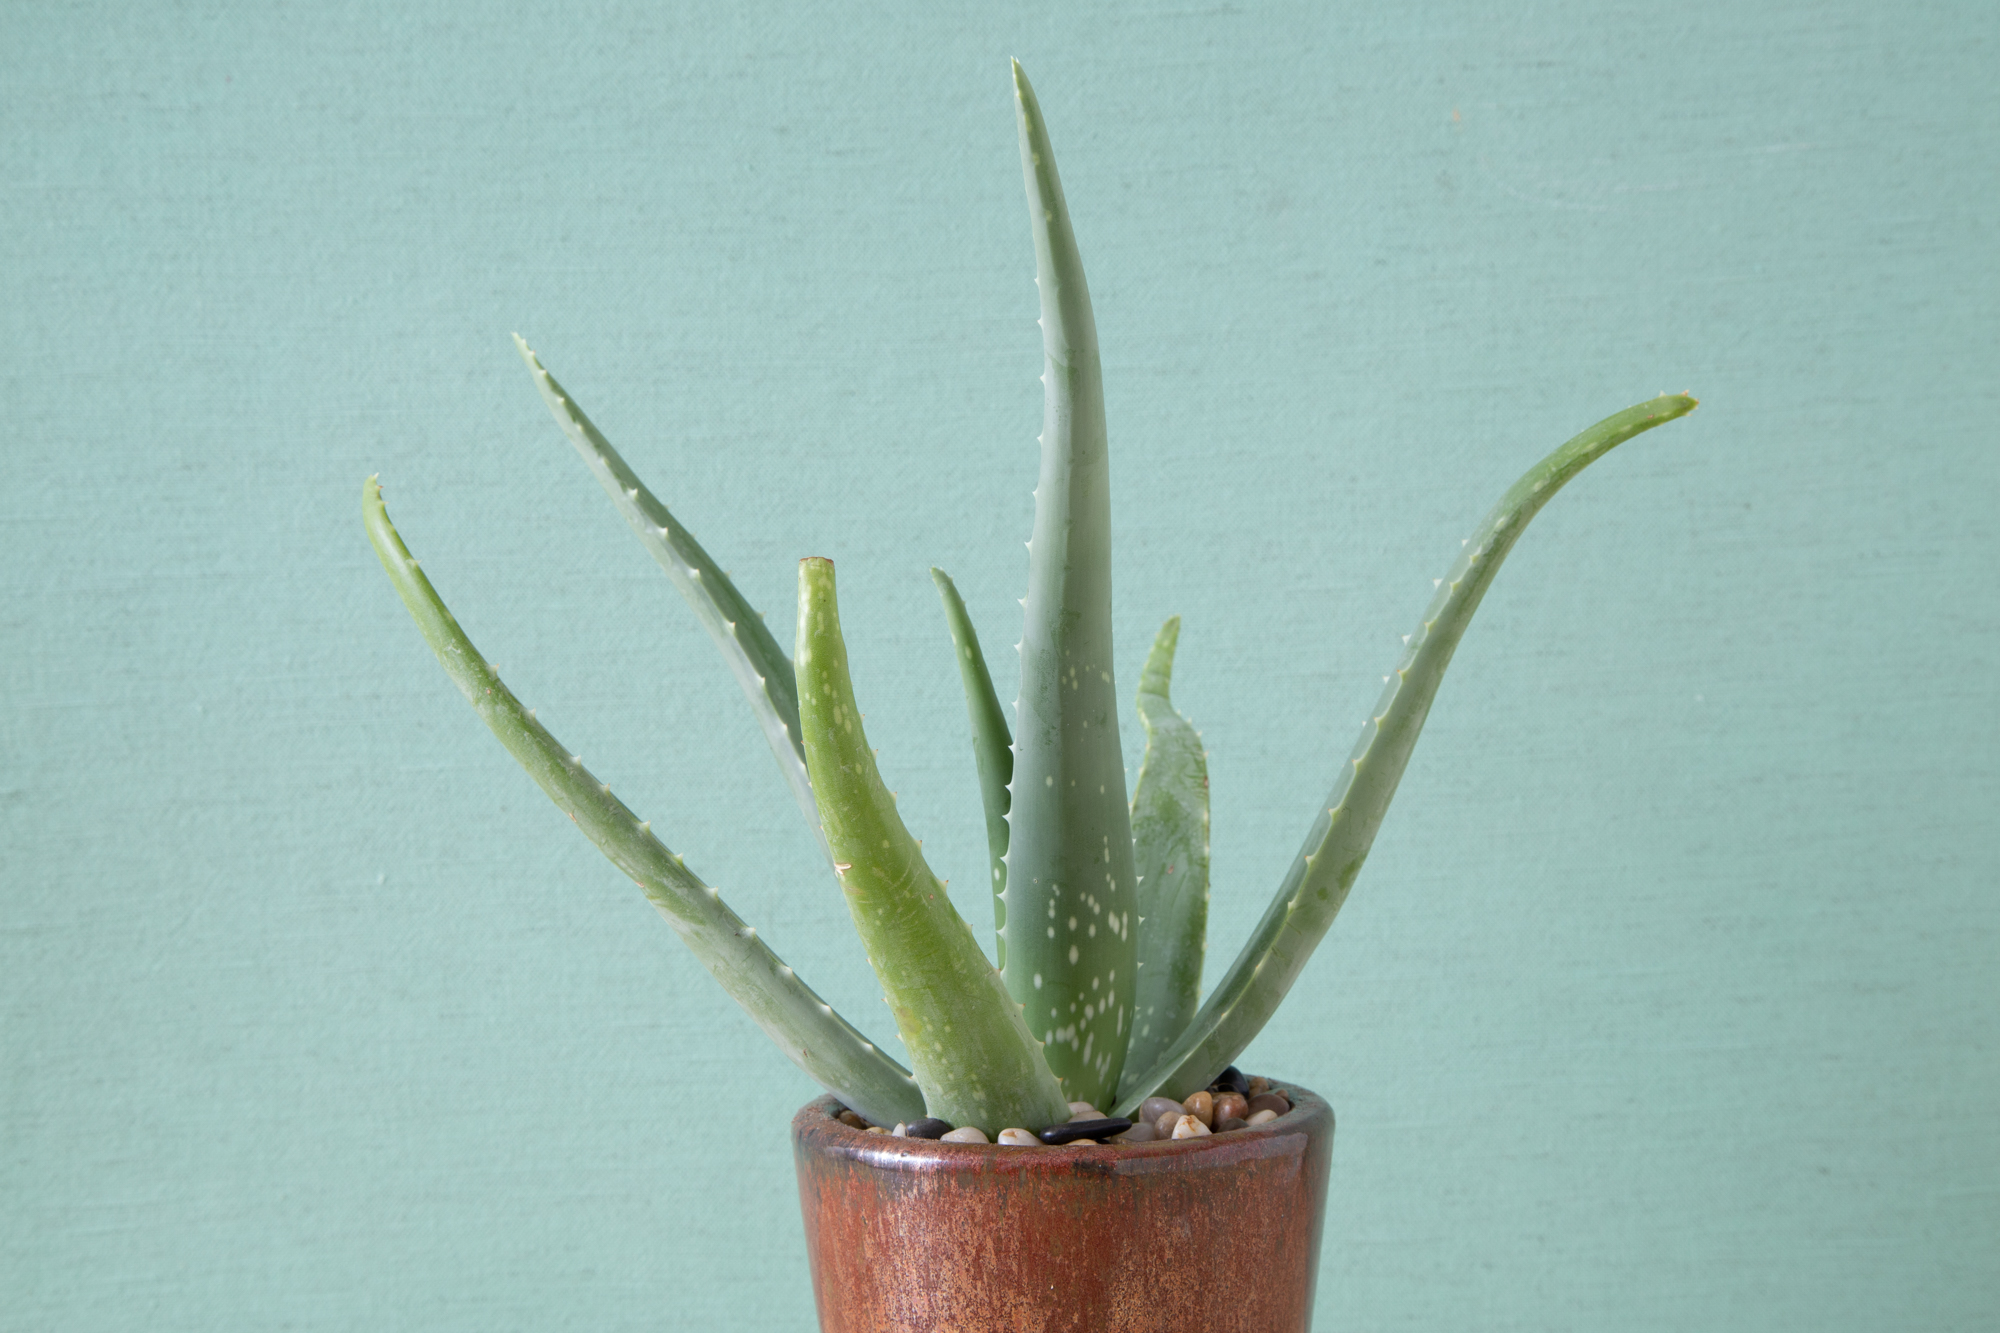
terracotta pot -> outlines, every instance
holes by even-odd
[[[1310,1328],[1334,1125],[1331,1107],[1311,1092],[1282,1085],[1293,1100],[1292,1112],[1262,1126],[1204,1138],[1129,1146],[1008,1147],[952,1144],[868,1134],[837,1121],[840,1104],[828,1096],[804,1106],[793,1121],[793,1141],[816,1301],[823,1333],[1120,1333],[1127,1330],[1281,1333]]]

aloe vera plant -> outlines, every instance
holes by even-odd
[[[1200,740],[1169,699],[1180,620],[1166,621],[1144,666],[1136,698],[1148,741],[1135,789],[1128,800],[1112,669],[1109,472],[1101,373],[1088,291],[1040,107],[1016,63],[1018,131],[1041,301],[1045,410],[1013,724],[997,698],[972,620],[949,577],[933,569],[966,701],[987,829],[996,962],[991,963],[899,816],[869,748],[841,630],[832,562],[801,562],[794,656],[789,659],[720,566],[642,482],[524,343],[518,347],[555,419],[638,535],[690,602],[734,673],[828,862],[886,995],[912,1066],[908,1071],[834,1011],[514,697],[462,630],[391,525],[374,477],[364,485],[365,527],[392,582],[452,680],[530,775],[661,911],[701,961],[797,1065],[849,1106],[877,1124],[934,1115],[961,1126],[1041,1128],[1067,1119],[1071,1100],[1128,1113],[1149,1095],[1186,1096],[1225,1070],[1270,1018],[1332,922],[1365,860],[1458,642],[1506,555],[1538,510],[1586,465],[1635,435],[1693,410],[1693,398],[1667,394],[1603,419],[1540,461],[1510,488],[1456,555],[1326,797],[1311,809],[1305,841],[1253,935],[1203,1002],[1199,997],[1209,885],[1207,772]]]

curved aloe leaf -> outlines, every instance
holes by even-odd
[[[750,704],[783,775],[822,850],[826,852],[798,734],[798,714],[793,667],[762,619],[696,539],[645,486],[518,334],[514,340],[553,416],[636,534],[686,598],[722,654]]]
[[[1019,63],[1014,64],[1020,148],[1035,247],[1045,355],[1045,410],[1017,701],[1006,876],[1006,978],[1070,1097],[1100,1105],[1114,1093],[1123,1068],[1136,959],[1136,882],[1112,669],[1109,476],[1100,365],[1089,295],[1042,114]]]
[[[518,701],[456,623],[390,522],[375,477],[364,483],[364,519],[371,542],[409,612],[446,671],[483,720],[543,790],[622,871],[633,879],[703,964],[793,1062],[844,1103],[872,1121],[887,1123],[920,1117],[923,1102],[911,1076],[830,1008],[706,885],[564,747]]]
[[[1131,1107],[1156,1091],[1179,1097],[1205,1086],[1240,1054],[1273,1013],[1345,900],[1384,816],[1456,646],[1504,558],[1531,518],[1572,477],[1618,444],[1694,409],[1697,401],[1685,395],[1663,396],[1608,417],[1569,441],[1520,478],[1491,511],[1443,580],[1393,675],[1289,871],[1251,939],[1180,1039],[1142,1076],[1127,1083],[1120,1107]]]
[[[1127,1069],[1136,1072],[1150,1068],[1197,1013],[1209,895],[1209,792],[1205,756],[1200,737],[1170,703],[1170,682],[1180,623],[1177,615],[1166,621],[1157,635],[1141,676],[1136,702],[1147,736],[1146,751],[1134,790],[1131,817],[1138,879],[1138,953],[1131,1040],[1127,1052]]]
[[[1006,963],[1006,857],[1008,846],[1009,785],[1012,776],[1013,758],[1009,730],[974,629],[955,585],[942,570],[930,569],[943,600],[964,689],[988,835],[998,966],[1004,974]]]
[[[993,1136],[1004,1127],[1039,1129],[1068,1119],[1067,1102],[1021,1012],[904,825],[880,777],[856,705],[839,620],[832,561],[814,558],[801,561],[796,656],[803,736],[827,838],[849,909],[894,1014],[929,1112],[957,1126],[975,1125]]]

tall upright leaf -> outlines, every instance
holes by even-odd
[[[1136,882],[1112,669],[1109,477],[1100,364],[1088,291],[1042,114],[1019,63],[1014,64],[1021,156],[1036,256],[1045,357],[1045,407],[1016,714],[1006,881],[1006,984],[1046,1043],[1048,1058],[1071,1098],[1099,1103],[1113,1095],[1122,1071],[1136,968]]]

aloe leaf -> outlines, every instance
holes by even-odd
[[[958,1126],[976,1125],[990,1136],[1009,1126],[1036,1130],[1068,1119],[1067,1100],[1007,989],[899,817],[893,795],[883,784],[856,705],[839,618],[832,561],[814,558],[801,561],[796,656],[803,736],[836,875],[909,1053],[928,1112]]]
[[[1145,662],[1136,701],[1148,740],[1133,797],[1131,818],[1138,878],[1138,954],[1131,1037],[1126,1057],[1128,1071],[1144,1071],[1164,1052],[1197,1012],[1209,898],[1209,792],[1206,759],[1200,737],[1170,702],[1170,683],[1181,620],[1176,615],[1164,623]]]
[[[1692,411],[1697,401],[1685,395],[1664,395],[1606,418],[1572,439],[1521,477],[1487,516],[1443,579],[1393,674],[1277,893],[1250,940],[1181,1037],[1141,1077],[1127,1082],[1120,1106],[1128,1109],[1155,1092],[1181,1097],[1206,1085],[1241,1053],[1273,1013],[1342,905],[1367,855],[1454,651],[1501,563],[1529,521],[1566,482],[1606,452],[1634,436]]]
[[[911,1076],[825,1003],[706,885],[600,782],[525,709],[455,621],[390,522],[375,477],[364,483],[364,519],[371,542],[409,612],[446,671],[483,720],[543,790],[614,864],[636,883],[712,975],[795,1064],[844,1103],[877,1124],[912,1119],[922,1114],[922,1100]]]
[[[986,823],[989,846],[998,967],[1004,972],[1006,964],[1006,857],[1008,846],[1009,790],[1013,764],[1011,736],[974,629],[955,585],[942,570],[930,569],[941,594],[964,689]]]
[[[518,334],[514,340],[553,416],[635,533],[685,597],[722,654],[750,704],[789,788],[822,850],[826,852],[798,734],[798,710],[793,667],[763,621],[712,557],[642,482]]]
[[[1109,476],[1100,365],[1089,295],[1042,114],[1019,62],[1014,65],[1021,156],[1035,248],[1045,356],[1045,406],[1015,723],[1006,882],[1006,982],[1021,1002],[1070,1098],[1100,1105],[1115,1092],[1123,1067],[1136,962],[1136,879],[1112,670]]]

